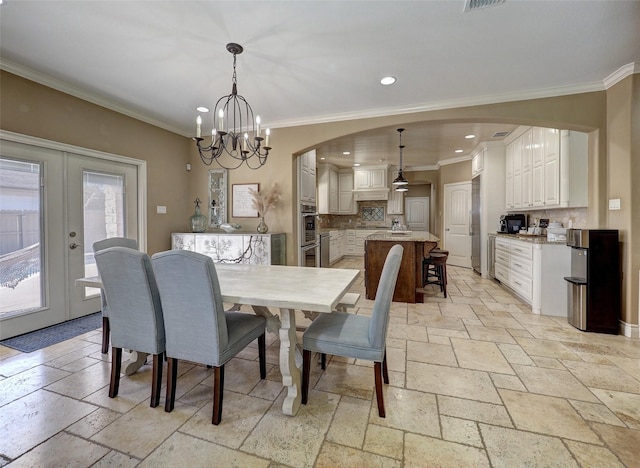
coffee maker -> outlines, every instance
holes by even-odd
[[[507,226],[506,219],[506,215],[502,215],[500,216],[499,225],[499,231],[497,232],[503,233],[507,233]]]
[[[500,233],[513,234],[517,234],[522,229],[527,229],[527,216],[524,214],[508,214],[500,216]]]

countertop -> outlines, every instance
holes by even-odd
[[[439,242],[440,239],[429,232],[425,231],[415,231],[407,233],[406,234],[401,231],[392,232],[378,231],[366,238],[367,240],[384,241],[396,242],[400,241],[419,242]]]
[[[510,238],[517,240],[535,244],[543,244],[562,245],[566,245],[566,242],[552,242],[548,241],[546,235],[529,235],[498,233],[494,234],[498,237]]]

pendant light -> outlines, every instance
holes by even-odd
[[[406,129],[402,128],[397,129],[399,136],[399,168],[397,176],[392,183],[395,187],[395,191],[408,191],[408,180],[404,177],[403,172],[403,151],[404,145],[402,145],[402,132]]]

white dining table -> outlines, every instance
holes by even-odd
[[[306,315],[318,313],[330,313],[335,310],[341,299],[357,279],[360,271],[352,269],[318,268],[287,266],[230,264],[215,264],[223,302],[228,303],[250,305],[256,314],[263,316],[267,319],[267,331],[278,334],[280,341],[279,363],[283,384],[287,389],[287,395],[283,403],[283,414],[295,415],[301,403],[301,373],[302,357],[297,341],[295,317],[295,310],[304,311]],[[146,360],[144,353],[137,353],[133,360],[123,366],[125,373],[129,374],[136,371]],[[76,279],[77,286],[102,287],[101,280],[97,277]],[[278,309],[279,315],[274,315],[269,308]]]

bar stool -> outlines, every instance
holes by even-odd
[[[430,251],[428,256],[424,258],[423,263],[424,286],[431,284],[435,284],[440,286],[440,290],[444,293],[444,297],[447,297],[446,287],[447,283],[447,275],[446,264],[449,252],[445,250],[435,248]]]

